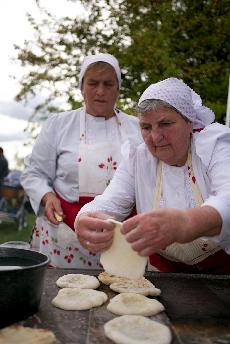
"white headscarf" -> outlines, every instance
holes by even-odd
[[[143,93],[138,101],[138,105],[145,100],[156,99],[164,101],[168,103],[176,109],[183,115],[189,119],[193,124],[193,129],[202,128],[212,123],[215,119],[215,115],[213,111],[207,107],[203,106],[200,96],[181,80],[176,78],[169,78],[154,84],[150,85]]]
[[[114,69],[116,73],[118,81],[119,87],[120,90],[121,82],[121,72],[118,61],[113,55],[105,53],[98,53],[100,54],[90,55],[85,57],[81,65],[79,79],[79,85],[81,90],[82,84],[82,80],[87,69],[90,64],[101,61],[105,62],[111,65]]]

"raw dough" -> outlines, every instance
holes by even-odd
[[[71,288],[90,289],[95,289],[99,287],[100,283],[96,277],[95,276],[80,274],[66,274],[59,278],[56,282],[57,286],[61,288]]]
[[[52,300],[52,304],[57,307],[66,310],[85,310],[90,309],[94,307],[100,306],[105,302],[106,302],[108,298],[106,294],[103,292],[91,289],[66,288],[62,288],[64,289],[60,289],[56,297]]]
[[[155,315],[161,312],[165,309],[164,307],[158,300],[154,299],[147,298],[146,296],[138,294],[132,293],[124,293],[117,295],[111,299],[107,307],[107,310],[117,315],[137,315],[150,316]]]
[[[106,336],[116,343],[119,344],[169,344],[172,338],[170,329],[165,325],[142,316],[134,315],[122,315],[124,316],[117,317],[109,321],[104,325],[104,329]]]
[[[114,234],[113,242],[109,249],[101,253],[100,261],[104,269],[108,274],[123,277],[134,279],[139,279],[144,275],[147,262],[147,257],[142,257],[138,255],[138,253],[133,250],[130,244],[126,241],[125,236],[121,234],[120,230],[122,223],[119,222],[112,219],[107,220],[114,223],[115,223]]]

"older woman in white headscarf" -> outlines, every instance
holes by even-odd
[[[109,54],[97,54],[85,57],[81,66],[79,81],[81,90],[84,100],[84,107],[73,111],[51,115],[44,125],[36,141],[31,154],[25,161],[26,166],[21,179],[21,183],[29,197],[37,218],[36,225],[34,229],[31,244],[32,249],[45,253],[50,257],[50,264],[55,267],[70,268],[99,268],[99,258],[87,250],[84,250],[78,241],[73,226],[76,213],[86,203],[93,199],[96,195],[101,194],[109,183],[121,159],[122,146],[126,147],[129,140],[136,143],[141,143],[142,139],[137,118],[126,114],[115,108],[121,84],[121,72],[117,59]]]
[[[161,271],[205,273],[215,273],[219,274],[230,273],[230,238],[230,128],[214,122],[214,113],[208,108],[202,105],[201,98],[188,86],[181,80],[174,78],[169,78],[150,86],[143,93],[138,103],[139,120],[144,143],[137,147],[133,147],[118,169],[112,182],[102,195],[95,198],[94,201],[82,208],[75,221],[75,227],[79,240],[84,247],[88,246],[94,252],[99,252],[108,248],[112,241],[113,233],[113,225],[105,220],[109,215],[121,221],[125,219],[135,202],[138,215],[123,222],[121,231],[134,250],[142,256],[149,256],[149,269],[157,269]],[[106,231],[99,232],[99,228],[105,228]]]

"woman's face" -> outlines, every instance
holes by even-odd
[[[190,135],[192,132],[192,126],[191,122],[186,122],[181,115],[172,109],[164,108],[162,108],[144,113],[139,116],[142,135],[145,142],[149,150],[153,156],[169,165],[183,166],[186,162],[187,158],[188,149],[190,141]]]
[[[113,68],[109,65],[102,69],[95,66],[91,68],[86,72],[84,76],[82,90],[82,94],[84,98],[86,108],[86,112],[94,116],[110,118],[114,115],[114,110],[115,104],[119,94],[118,82],[116,74]]]

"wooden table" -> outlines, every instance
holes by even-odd
[[[167,311],[150,318],[164,323],[171,328],[173,335],[172,344],[230,344],[230,276],[190,275],[184,274],[156,273],[152,272],[145,276],[161,289],[162,293],[158,298],[164,305]],[[40,306],[39,312],[34,315],[25,321],[19,323],[25,326],[48,328],[54,332],[60,343],[65,344],[107,344],[112,343],[104,334],[103,327],[104,323],[117,316],[107,311],[106,307],[107,303],[100,307],[94,308],[88,311],[66,311],[53,307],[50,301],[58,294],[58,288],[55,283],[58,278],[68,273],[83,273],[97,276],[99,272],[95,270],[76,270],[48,269],[46,275],[44,290]],[[110,287],[101,284],[99,290],[103,291],[108,295],[109,299],[117,294],[109,289]]]

